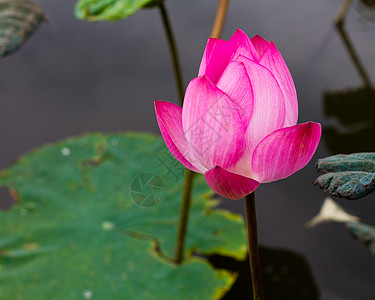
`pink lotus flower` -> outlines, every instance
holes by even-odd
[[[309,162],[316,150],[321,136],[321,127],[319,123],[309,122],[297,125],[298,107],[296,92],[293,80],[286,64],[273,42],[269,42],[259,36],[249,39],[243,31],[238,29],[229,41],[209,38],[200,66],[199,76],[191,81],[186,90],[183,108],[169,102],[155,101],[156,116],[164,141],[171,152],[184,166],[193,171],[204,174],[208,184],[216,193],[231,199],[239,199],[254,191],[260,183],[272,182],[289,176],[302,168]]]

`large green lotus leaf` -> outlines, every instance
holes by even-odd
[[[47,18],[40,6],[32,2],[23,0],[0,0],[0,57],[2,57],[12,53],[21,47],[26,40],[38,29],[41,23],[47,20]]]
[[[314,184],[318,184],[323,191],[335,196],[353,200],[366,196],[375,190],[375,153],[354,153],[356,154],[344,155],[337,155],[318,160],[317,163],[317,170],[326,173],[317,178]]]
[[[168,155],[163,140],[150,134],[128,133],[102,135],[97,132],[42,147],[22,157],[12,166],[0,173],[0,184],[10,189],[18,202],[9,210],[0,212],[0,300],[105,299],[218,299],[230,288],[235,276],[225,271],[215,269],[198,254],[220,254],[244,260],[246,254],[246,241],[243,221],[241,217],[226,211],[215,209],[216,201],[211,199],[213,194],[201,175],[196,175],[186,245],[186,260],[179,267],[171,263],[178,219],[183,181],[183,176],[171,176],[177,172],[171,168],[180,165]],[[138,197],[156,195],[158,205],[150,206],[150,202],[136,203]],[[145,175],[152,174],[154,179],[141,183]],[[137,188],[143,188],[140,194]]]
[[[89,21],[115,21],[127,18],[134,13],[139,10],[146,7],[152,7],[157,5],[164,0],[79,0],[75,7],[75,14],[78,19]]]

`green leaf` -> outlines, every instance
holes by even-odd
[[[204,259],[193,253],[226,255],[240,260],[246,257],[246,239],[242,217],[226,211],[214,209],[216,202],[210,198],[213,194],[202,176],[196,175],[186,245],[186,261],[179,267],[169,261],[173,254],[183,181],[180,166],[168,153],[162,139],[149,134],[128,133],[104,135],[97,133],[73,138],[54,144],[44,146],[19,159],[17,163],[0,174],[0,184],[12,189],[18,201],[9,211],[0,212],[0,300],[89,299],[218,299],[232,286],[235,276],[225,271],[215,269]],[[150,190],[144,189],[144,197],[152,195],[158,204],[151,207],[140,206],[135,193],[139,192],[140,182]],[[151,180],[149,185],[142,181],[150,172],[160,180]]]
[[[313,183],[319,185],[322,190],[332,195],[352,200],[361,198],[369,194],[375,190],[375,153],[357,153],[349,155],[337,155],[318,160],[317,165],[318,170],[326,173],[317,178],[318,179]]]
[[[360,171],[374,173],[375,171],[375,153],[353,153],[355,154],[345,155],[341,154],[328,157],[323,159],[319,159],[317,162],[317,168],[319,172],[337,172]]]
[[[351,222],[346,224],[347,230],[351,233],[353,237],[361,241],[368,247],[371,252],[375,255],[375,227],[361,223],[360,223]]]
[[[133,14],[137,11],[143,8],[148,7],[153,7],[157,5],[164,0],[79,0],[75,7],[75,12],[76,18],[83,20],[90,21],[117,21],[128,17]]]
[[[47,17],[41,7],[34,3],[29,1],[19,0],[0,0],[0,57],[2,57],[12,53],[20,48],[23,44],[39,27],[41,23],[46,21]]]

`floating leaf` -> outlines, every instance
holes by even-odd
[[[371,226],[361,223],[347,223],[346,226],[348,230],[352,235],[352,236],[361,241],[368,247],[371,252],[375,255],[375,227]]]
[[[42,8],[33,2],[21,0],[0,0],[0,57],[10,54],[20,48],[23,44],[39,27],[41,23],[47,20],[47,18]]]
[[[313,183],[320,186],[320,188],[332,195],[352,200],[361,198],[369,194],[375,190],[375,153],[355,153],[357,154],[345,155],[337,155],[318,160],[317,165],[317,169],[326,173],[317,178],[317,180]]]
[[[354,153],[356,154],[344,155],[341,154],[328,157],[323,159],[319,159],[317,162],[317,167],[318,171],[323,172],[339,172],[356,171],[360,171],[374,173],[375,171],[375,153]]]
[[[360,218],[356,216],[352,215],[348,213],[331,198],[327,197],[324,202],[318,214],[305,224],[306,227],[312,227],[318,224],[326,222],[339,222],[343,223],[350,222],[360,222]]]
[[[79,0],[75,7],[75,14],[78,19],[89,21],[117,21],[128,17],[133,14],[137,11],[143,8],[148,7],[153,7],[157,5],[164,0]]]
[[[193,253],[211,254],[215,253],[241,259],[246,257],[246,237],[242,218],[227,211],[214,209],[215,201],[211,200],[213,193],[200,175],[195,180],[186,246],[186,259],[182,265],[176,266],[170,260],[173,254],[183,180],[171,175],[171,168],[176,165],[174,160],[167,163],[163,156],[166,151],[164,143],[160,138],[147,134],[126,133],[122,134],[90,134],[42,147],[21,158],[17,163],[0,174],[0,184],[15,191],[19,202],[8,211],[0,212],[0,300],[89,299],[174,299],[219,299],[233,283],[234,275],[227,272],[214,269],[204,258],[193,256]],[[145,207],[132,195],[133,191],[144,193],[144,197],[152,195],[158,200],[153,207]],[[152,173],[160,179],[154,180],[141,174]],[[134,186],[137,181],[144,189]]]
[[[332,195],[352,200],[358,199],[365,196],[369,194],[375,190],[375,173],[359,172],[339,172],[335,173],[328,173],[321,176],[313,183],[319,185],[322,190]]]

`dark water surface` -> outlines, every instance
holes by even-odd
[[[314,166],[316,159],[340,152],[363,151],[375,151],[374,142],[374,102],[361,100],[363,82],[359,76],[342,41],[332,25],[341,4],[340,0],[322,1],[274,0],[264,1],[232,0],[223,38],[229,38],[237,26],[251,36],[257,34],[274,41],[286,60],[294,78],[299,98],[299,123],[311,120],[321,122],[324,127],[324,136],[317,152],[312,161],[306,168],[285,180],[261,186],[256,192],[260,241],[264,246],[289,249],[304,256],[310,266],[322,299],[353,299],[358,300],[375,299],[375,259],[364,245],[351,238],[342,224],[326,224],[307,230],[304,225],[320,208],[325,196],[312,182],[317,176]],[[17,54],[0,60],[0,138],[0,168],[7,166],[20,155],[42,144],[89,131],[110,131],[129,130],[158,132],[152,101],[156,99],[178,101],[166,42],[157,10],[144,10],[122,22],[89,24],[75,20],[72,12],[75,1],[39,0],[51,19]],[[186,83],[195,77],[216,9],[216,1],[172,0],[167,3],[178,41]],[[375,24],[371,21],[375,13],[361,9],[358,3],[354,2],[347,17],[347,32],[371,79],[375,81]],[[352,213],[360,216],[365,223],[375,225],[375,197],[372,195],[358,201],[346,201],[338,199],[339,203]],[[243,215],[244,202],[224,200],[223,206]],[[6,191],[0,191],[0,204],[5,208],[8,197]],[[363,123],[357,112],[366,111]]]

